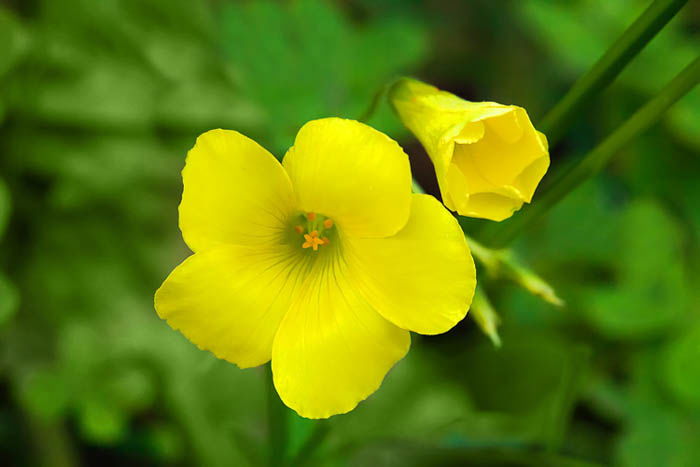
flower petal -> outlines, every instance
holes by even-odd
[[[339,265],[327,268],[308,283],[305,292],[289,311],[283,320],[274,341],[272,363],[275,386],[283,402],[304,418],[326,418],[334,415],[348,412],[377,389],[390,368],[407,353],[410,343],[410,335],[384,319],[352,289]]]
[[[437,334],[445,332],[457,324],[467,313],[474,293],[476,278],[474,263],[463,233],[454,217],[431,195],[413,195],[411,215],[407,224],[396,236],[383,239],[352,239],[347,255],[354,284],[371,305],[385,318],[401,328],[424,334]]]
[[[465,141],[479,140],[483,134],[483,124],[467,125],[471,120],[471,104],[449,93],[439,90],[435,87],[411,78],[400,78],[391,88],[389,92],[389,100],[403,123],[417,138],[425,148],[435,167],[440,182],[441,176],[445,175],[452,155],[455,137]]]
[[[175,329],[180,331],[201,349],[210,350],[218,357],[234,363],[243,368],[261,365],[270,359],[273,339],[281,320],[288,308],[295,286],[300,279],[299,262],[297,257],[287,252],[255,247],[232,245],[194,254],[173,270],[156,293],[155,306],[159,316]]]
[[[513,106],[504,106],[510,111],[496,117],[490,117],[484,120],[486,128],[485,136],[478,141],[471,144],[456,144],[453,161],[463,170],[472,191],[482,191],[479,187],[473,186],[470,177],[473,172],[477,178],[482,179],[495,186],[512,185],[516,177],[536,160],[546,156],[548,150],[543,145],[538,134],[533,128],[528,116],[524,109]],[[523,128],[529,129],[526,133]]]
[[[471,194],[465,209],[459,213],[471,217],[488,219],[499,222],[508,218],[516,211],[522,207],[523,201],[521,197],[510,194],[505,190],[501,190],[501,192],[483,192]]]
[[[489,116],[481,121],[485,126],[484,137],[469,144],[455,144],[453,158],[447,173],[447,185],[451,203],[445,203],[451,208],[456,207],[460,214],[472,217],[478,217],[498,221],[508,218],[526,202],[530,202],[537,185],[549,167],[549,160],[545,136],[534,130],[527,114],[523,109],[513,106],[501,106],[508,111],[496,116]]]
[[[537,186],[549,166],[549,159],[546,138],[535,130],[525,110],[520,107],[489,102],[468,102],[454,95],[421,82],[409,79],[400,79],[390,89],[389,99],[405,126],[413,132],[425,148],[433,163],[443,201],[448,208],[466,216],[484,218],[499,221],[509,217],[526,202],[530,202]]]
[[[183,174],[184,191],[179,209],[181,231],[186,242],[193,251],[200,251],[224,244],[240,244],[249,245],[279,243],[278,238],[295,206],[295,201],[290,181],[282,166],[271,154],[252,140],[237,132],[218,129],[202,134],[188,154]]]
[[[310,121],[302,127],[297,136],[294,145],[285,156],[283,163],[289,174],[303,210],[320,213],[335,220],[346,233],[354,236],[371,237],[383,237],[391,235],[400,230],[408,219],[410,207],[411,175],[407,156],[397,143],[384,134],[356,121],[333,118]]]

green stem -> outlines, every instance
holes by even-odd
[[[541,191],[532,204],[523,209],[508,221],[484,230],[484,239],[490,247],[500,248],[506,246],[530,224],[548,211],[558,202],[582,183],[598,173],[614,155],[651,126],[676,102],[696,86],[700,81],[700,57],[698,57],[679,74],[656,96],[649,101],[611,135],[584,157],[571,166]]]
[[[579,79],[553,109],[547,113],[538,126],[538,129],[547,135],[550,145],[554,146],[559,140],[573,117],[596,95],[613,81],[625,67],[655,36],[675,15],[687,2],[687,0],[655,0],[644,12],[607,51],[590,70]]]
[[[268,383],[267,394],[268,425],[269,447],[269,465],[272,467],[279,467],[286,464],[286,459],[288,440],[288,436],[287,409],[281,401],[275,390],[270,363],[268,369],[266,378]]]
[[[32,445],[34,448],[32,454],[37,466],[48,467],[75,467],[80,465],[77,454],[73,445],[69,434],[62,420],[50,423],[41,420],[26,412],[27,427],[30,433],[32,440]]]
[[[560,307],[565,304],[557,295],[553,288],[535,273],[520,264],[513,256],[509,250],[495,250],[487,247],[465,233],[466,238],[472,254],[475,259],[484,266],[491,276],[508,278],[529,292],[554,305]],[[413,178],[412,183],[414,193],[424,194],[425,192],[418,182]],[[488,335],[486,328],[482,327]]]
[[[319,447],[321,446],[327,435],[330,428],[327,420],[317,420],[313,428],[311,435],[308,440],[304,443],[295,457],[291,465],[294,467],[302,467],[308,463],[314,456]]]
[[[384,98],[384,97],[397,80],[399,78],[392,78],[383,84],[375,93],[372,98],[369,105],[365,111],[359,116],[357,120],[361,122],[366,123],[371,119],[376,112]]]

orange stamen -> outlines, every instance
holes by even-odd
[[[306,227],[302,225],[296,225],[294,228],[297,233],[303,234],[304,240],[301,247],[305,249],[310,248],[317,252],[320,246],[330,244],[330,240],[326,237],[320,236],[324,233],[324,229],[331,229],[334,225],[334,220],[322,217],[323,220],[320,227],[314,222],[318,217],[317,213],[311,212],[305,213],[307,220],[312,223],[306,225]],[[310,229],[317,226],[320,230],[310,230]],[[304,233],[308,230],[309,229],[308,233]]]
[[[313,233],[312,231],[312,234],[305,234],[304,237],[306,241],[303,243],[302,248],[306,249],[307,248],[311,248],[315,251],[319,251],[318,250],[319,245],[324,243],[323,240],[317,237],[317,233],[316,231],[316,236],[312,235]]]

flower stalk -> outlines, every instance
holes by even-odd
[[[286,465],[287,461],[288,429],[288,410],[281,401],[276,392],[273,382],[271,363],[266,368],[267,399],[269,448],[268,450],[270,467],[276,467]]]
[[[302,445],[297,454],[292,461],[291,465],[295,467],[302,467],[310,462],[314,457],[319,448],[323,443],[327,435],[330,430],[330,426],[327,421],[319,420],[314,422],[313,430],[307,441]]]
[[[581,184],[599,172],[619,151],[660,119],[669,108],[690,91],[700,82],[700,57],[698,57],[683,70],[658,94],[650,100],[606,139],[581,159],[571,166],[543,188],[532,204],[515,215],[507,222],[485,228],[481,237],[490,247],[497,248],[505,247],[529,225],[547,212],[563,198]]]
[[[391,78],[384,83],[381,87],[377,89],[373,95],[371,100],[368,106],[364,111],[357,119],[357,120],[361,122],[366,123],[373,117],[376,112],[391,88],[396,82],[400,78]]]
[[[469,247],[474,258],[483,266],[490,277],[495,278],[504,278],[512,281],[530,293],[557,307],[561,307],[565,305],[564,301],[559,297],[551,286],[537,274],[519,262],[510,250],[505,249],[499,250],[488,248],[470,236],[465,234]],[[414,193],[425,193],[423,189],[414,178],[412,184]],[[486,314],[496,316],[495,312],[491,313],[487,310],[488,300],[483,300],[481,306]],[[487,328],[480,325],[485,333]],[[491,334],[486,334],[493,339]]]
[[[538,127],[547,136],[551,147],[559,141],[572,119],[592,98],[614,81],[626,66],[656,35],[676,14],[687,2],[687,0],[655,0],[642,14],[622,35],[593,66],[590,70],[579,79],[562,99],[543,118]]]

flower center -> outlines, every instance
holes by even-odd
[[[333,220],[317,213],[310,212],[305,214],[300,215],[300,223],[294,226],[295,232],[302,236],[302,249],[312,248],[313,251],[318,251],[321,246],[329,245],[330,241],[329,236],[334,228],[334,224]]]

